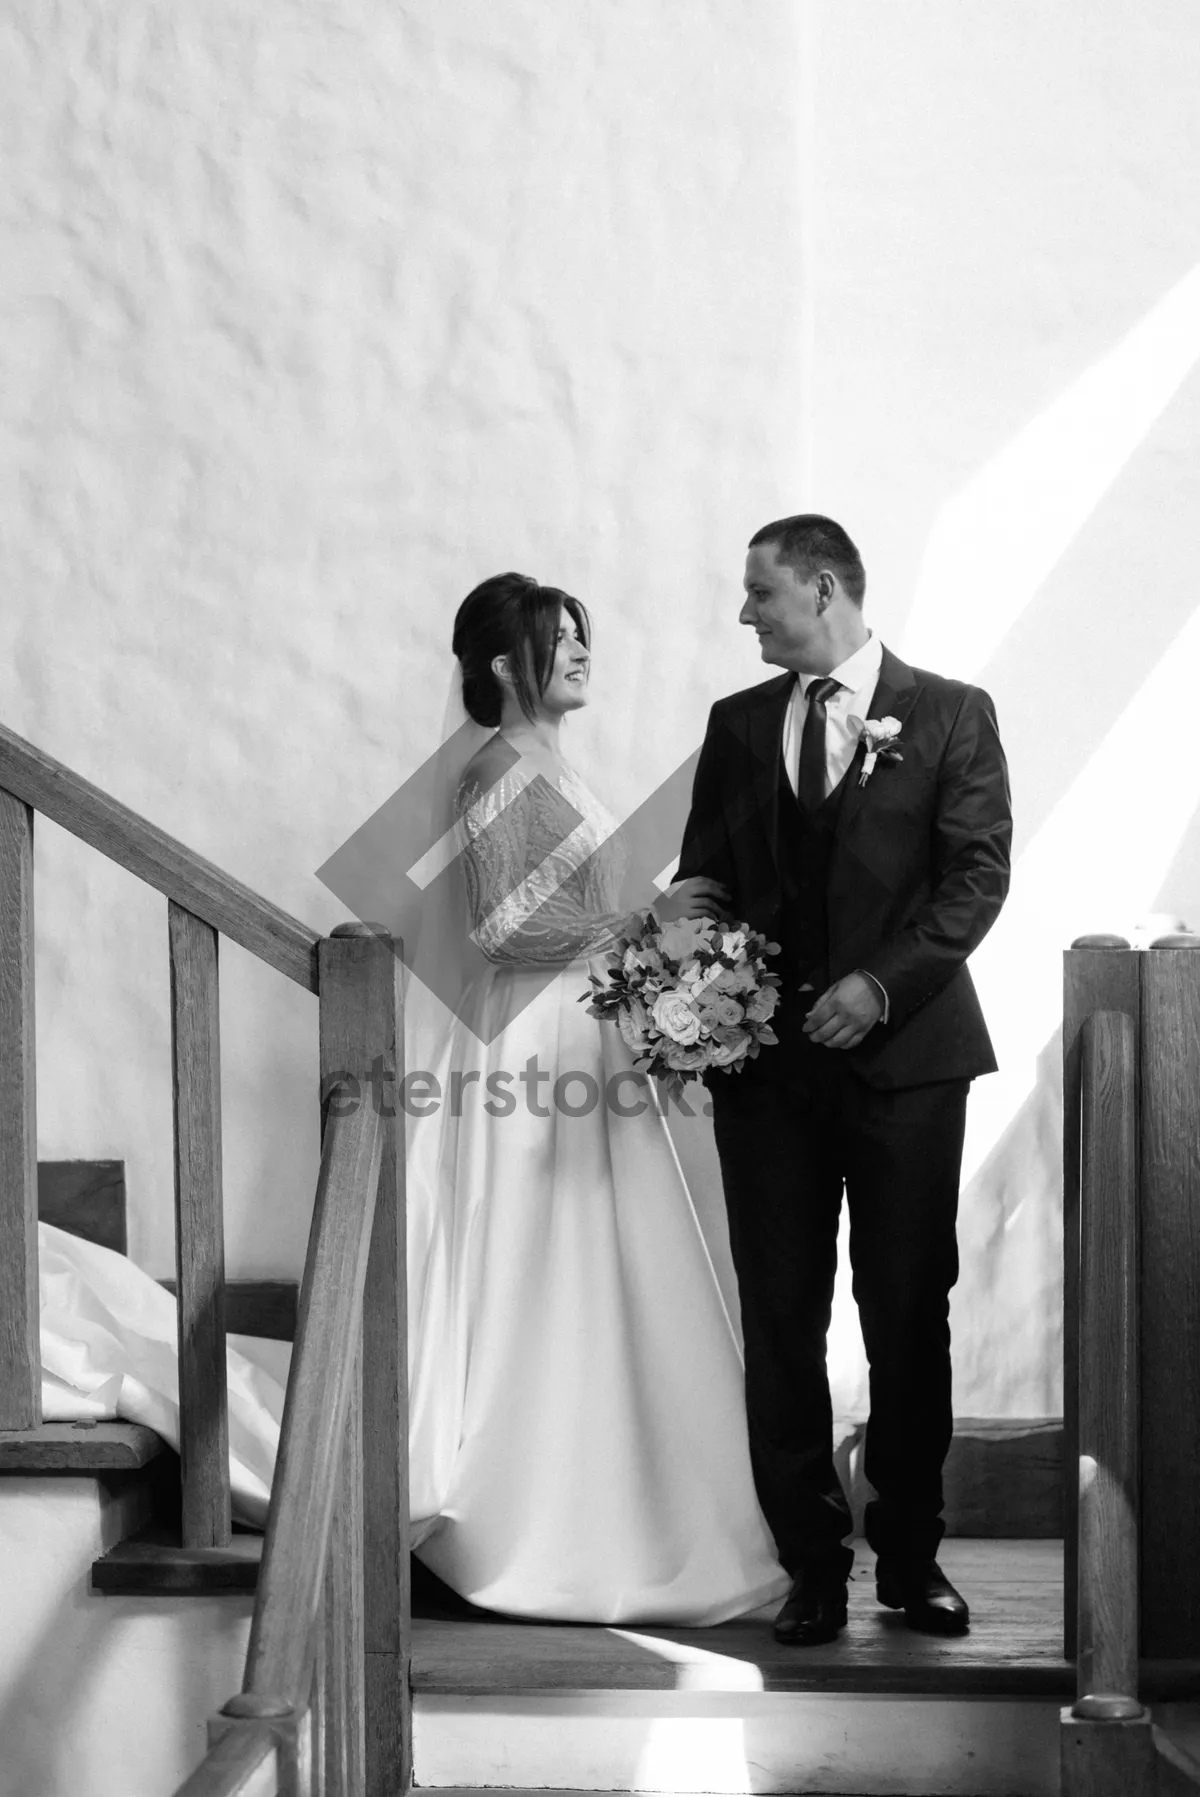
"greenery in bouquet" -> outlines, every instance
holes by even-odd
[[[608,973],[590,976],[592,991],[581,999],[593,1016],[616,1023],[636,1062],[678,1096],[687,1080],[701,1078],[710,1068],[733,1073],[778,1039],[769,1023],[778,1003],[779,976],[767,971],[765,956],[780,952],[777,945],[743,925],[726,927],[709,918],[660,923],[648,912],[639,927],[621,939],[608,956]]]

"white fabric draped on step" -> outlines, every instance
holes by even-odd
[[[40,1302],[43,1418],[47,1421],[123,1419],[150,1427],[177,1449],[180,1441],[176,1298],[126,1257],[42,1222],[39,1226]],[[227,1357],[231,1488],[236,1518],[262,1527],[265,1521],[284,1401],[286,1346],[237,1336],[229,1338]]]

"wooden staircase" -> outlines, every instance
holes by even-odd
[[[258,1792],[406,1791],[412,1779],[409,1686],[403,1144],[395,1112],[372,1099],[379,1069],[393,1077],[401,1059],[398,963],[391,944],[364,923],[349,924],[324,939],[16,735],[0,727],[0,1436],[15,1454],[55,1447],[41,1420],[38,1284],[33,864],[35,811],[49,818],[166,895],[170,948],[181,1469],[177,1553],[244,1579],[247,1555],[233,1544],[229,1482],[224,1249],[222,1213],[218,942],[222,933],[317,997],[322,1152],[269,1519],[258,1576],[242,1689],[209,1721],[210,1754],[185,1786],[191,1797],[252,1788]],[[95,1432],[74,1430],[68,1446],[81,1472],[94,1449]]]

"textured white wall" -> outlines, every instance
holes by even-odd
[[[94,1480],[6,1477],[0,1481],[0,1589],[4,1594],[4,1625],[0,1638],[0,1797],[161,1797],[180,1785],[206,1753],[206,1720],[241,1686],[253,1599],[248,1595],[143,1599],[94,1595],[89,1588],[91,1564],[126,1532],[130,1524]]]
[[[692,748],[719,685],[754,678],[757,659],[730,628],[717,670],[698,623],[735,598],[746,534],[795,493],[797,388],[796,28],[791,0],[735,8],[702,0],[328,4],[46,6],[28,0],[0,20],[0,274],[7,291],[0,406],[3,572],[0,719],[320,929],[343,915],[311,872],[435,745],[449,678],[449,627],[457,601],[483,575],[515,566],[578,591],[598,619],[596,700],[579,753],[604,768],[612,801],[628,806]],[[172,1265],[166,903],[46,826],[38,845],[39,1112],[42,1155],[123,1155],[129,1165],[133,1252],[158,1273]],[[228,1257],[239,1274],[298,1266],[315,1173],[316,1002],[234,949],[222,949]]]

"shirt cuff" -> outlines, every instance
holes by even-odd
[[[881,981],[861,967],[854,970],[874,985],[881,996],[883,1003],[883,1012],[880,1021],[886,1025],[889,1019],[890,1003],[888,994]]]

